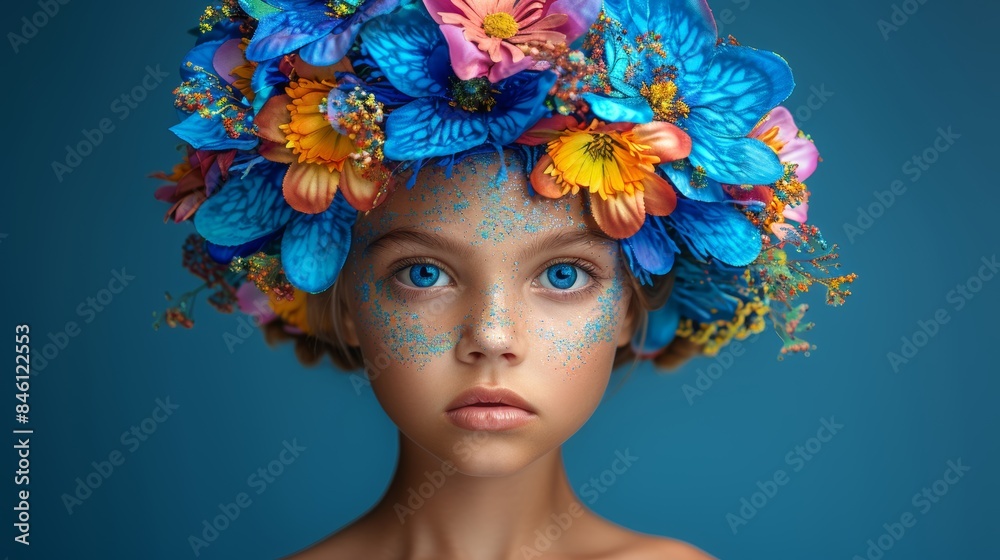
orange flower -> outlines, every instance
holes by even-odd
[[[540,159],[531,175],[532,186],[539,193],[550,198],[559,198],[567,194],[576,194],[583,188],[589,193],[592,213],[599,227],[612,238],[621,239],[634,235],[642,226],[646,213],[662,216],[670,214],[677,204],[673,184],[656,173],[657,165],[687,157],[691,149],[691,138],[676,126],[663,122],[634,125],[628,123],[611,125],[595,120],[588,125],[572,124],[560,132],[549,131],[548,136],[555,136],[548,143],[547,154]],[[535,129],[527,135],[536,138],[546,136],[546,131]],[[566,122],[562,119],[551,119],[551,123]]]
[[[327,80],[315,81],[303,78],[290,83],[286,90],[286,95],[275,96],[266,102],[255,120],[261,140],[260,154],[269,160],[291,164],[283,182],[284,197],[290,206],[303,213],[316,214],[327,210],[339,188],[350,205],[361,212],[375,207],[378,195],[381,163],[364,168],[355,163],[358,149],[352,138],[337,131],[328,118],[328,97],[337,84]]]

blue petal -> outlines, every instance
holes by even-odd
[[[609,122],[625,122],[641,124],[651,122],[654,118],[654,114],[647,101],[640,97],[612,98],[589,92],[583,95],[584,100],[589,104],[593,113],[602,120]]]
[[[238,246],[272,233],[285,225],[295,212],[286,202],[282,193],[282,180],[288,165],[274,164],[257,164],[247,176],[234,175],[214,194],[201,205],[194,217],[196,230],[211,243],[227,246]]]
[[[403,161],[451,155],[479,145],[487,141],[488,131],[484,115],[452,107],[443,98],[420,98],[392,112],[386,122],[386,142],[384,146],[384,153],[387,158],[398,161]]]
[[[678,76],[676,80],[683,96],[699,90],[705,69],[712,60],[718,29],[706,0],[606,0],[604,6],[609,15],[622,22],[629,32],[640,30],[656,30],[663,33],[662,41],[669,58],[664,62],[678,67]],[[613,42],[606,47],[608,67],[613,78],[624,79],[624,68],[628,60],[618,49],[612,47]],[[642,85],[635,82],[649,81],[649,74],[639,71],[632,81],[634,85]],[[641,68],[651,68],[651,64],[641,64]]]
[[[693,112],[686,122],[689,134],[692,138],[692,149],[689,159],[693,165],[703,167],[708,177],[726,184],[771,184],[783,177],[784,169],[776,153],[762,141],[747,137],[731,138],[717,136],[703,124],[701,111]]]
[[[255,93],[255,98],[253,102],[253,109],[254,114],[258,114],[260,110],[270,97],[275,87],[288,82],[288,77],[281,71],[280,66],[283,57],[278,57],[270,60],[258,63],[256,68],[251,78],[251,88]],[[283,88],[279,91],[283,94]]]
[[[648,312],[647,316],[648,320],[645,339],[641,340],[642,331],[637,329],[631,342],[632,349],[639,355],[648,355],[653,354],[663,349],[675,338],[677,329],[681,318],[678,305],[674,298],[670,298],[663,307]]]
[[[220,46],[229,39],[222,39],[220,40],[210,41],[199,44],[193,48],[185,55],[181,64],[180,73],[183,80],[187,80],[201,75],[208,74],[218,77],[214,70],[213,60],[216,53]],[[194,67],[200,67],[202,70],[195,70]],[[188,62],[192,65],[188,67]]]
[[[722,136],[746,136],[765,114],[786,99],[795,87],[791,71],[786,61],[776,54],[747,47],[723,45],[719,47],[705,78],[703,89],[695,95],[688,95],[684,100],[693,108],[697,107],[701,115],[705,117],[706,125]]]
[[[522,72],[501,82],[498,86],[501,92],[496,98],[496,106],[485,115],[491,139],[501,145],[512,143],[539,120],[550,113],[544,102],[548,92],[556,81],[556,75],[551,72]]]
[[[699,201],[710,202],[721,202],[733,199],[723,189],[721,183],[708,177],[704,179],[704,186],[696,186],[692,185],[693,166],[686,164],[680,169],[675,168],[672,162],[658,166],[664,172],[676,188],[687,198]]]
[[[250,135],[244,135],[237,139],[231,138],[226,131],[219,117],[206,118],[195,113],[188,116],[180,123],[170,128],[174,134],[197,149],[212,150],[224,150],[231,149],[250,150],[257,146],[260,138]],[[225,96],[220,94],[219,99]]]
[[[262,61],[289,54],[300,48],[329,33],[336,21],[320,12],[302,12],[289,11],[279,12],[266,16],[260,21],[252,39],[246,50],[247,59],[253,61]]]
[[[676,209],[668,217],[676,232],[684,241],[693,255],[704,261],[710,256],[714,257],[732,266],[747,266],[758,257],[762,248],[761,231],[739,210],[729,203],[707,203],[678,198]]]
[[[282,265],[289,282],[298,288],[310,293],[320,293],[333,284],[345,263],[351,241],[351,229],[357,217],[357,212],[339,192],[326,211],[318,214],[298,214],[286,228],[281,245]]]
[[[393,85],[400,91],[412,97],[440,96],[446,92],[447,77],[450,72],[447,66],[448,56],[447,45],[436,23],[428,17],[421,6],[412,5],[394,13],[374,19],[362,28],[361,33],[364,48]]]
[[[302,48],[299,54],[305,62],[317,66],[328,66],[336,63],[344,57],[351,46],[361,25],[357,23],[342,31],[331,33]]]
[[[674,264],[675,256],[679,249],[667,232],[661,217],[647,215],[645,222],[638,232],[631,237],[624,240],[630,247],[636,262],[644,270],[651,274],[662,275],[669,273]]]
[[[222,263],[230,263],[236,257],[245,257],[253,254],[257,252],[278,235],[278,231],[262,237],[251,242],[236,246],[227,246],[219,245],[206,241],[206,248],[210,257],[217,262]]]

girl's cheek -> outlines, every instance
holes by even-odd
[[[359,282],[355,295],[358,309],[357,325],[360,336],[376,348],[378,352],[386,354],[394,364],[407,369],[421,370],[429,363],[455,346],[461,333],[461,325],[449,326],[443,306],[441,312],[435,313],[434,301],[409,304],[405,298],[393,292],[386,284],[390,281],[374,280],[368,282]]]
[[[546,363],[564,371],[566,377],[572,377],[577,373],[597,367],[605,367],[609,354],[612,359],[616,350],[623,309],[624,286],[622,282],[620,273],[616,273],[609,283],[597,296],[593,306],[561,324],[537,328],[534,333],[536,337],[545,347]]]

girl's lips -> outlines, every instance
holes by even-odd
[[[513,406],[499,404],[486,406],[469,405],[449,410],[446,413],[451,422],[461,428],[469,430],[498,431],[513,429],[524,425],[538,416],[532,412]]]
[[[514,391],[510,389],[498,387],[476,386],[462,392],[448,405],[446,410],[450,411],[461,407],[477,405],[501,405],[521,409],[530,413],[535,412],[529,403]]]

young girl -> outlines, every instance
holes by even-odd
[[[359,368],[368,359],[370,384],[383,408],[400,430],[400,456],[393,480],[378,504],[351,525],[294,558],[702,558],[709,556],[679,542],[635,533],[603,520],[581,504],[568,483],[560,447],[593,414],[608,384],[613,363],[629,359],[631,338],[649,301],[620,258],[618,244],[598,229],[578,197],[567,203],[527,195],[527,178],[517,158],[508,159],[508,180],[499,183],[497,155],[473,157],[456,166],[450,179],[441,169],[423,171],[412,191],[401,191],[357,221],[346,266],[329,294],[335,303],[318,307],[316,313],[344,366]]]
[[[829,303],[840,304],[853,277],[814,278],[805,267],[834,259],[816,228],[804,224],[808,192],[802,182],[814,169],[818,153],[779,104],[792,90],[791,72],[779,56],[718,39],[711,13],[704,1],[488,0],[248,1],[210,6],[202,20],[202,36],[184,64],[176,105],[188,116],[173,130],[191,146],[188,157],[157,195],[174,204],[167,217],[193,219],[198,232],[186,245],[185,265],[215,290],[208,300],[226,312],[236,304],[262,321],[269,342],[294,338],[300,361],[311,364],[327,353],[342,370],[363,369],[382,407],[399,428],[400,460],[388,491],[374,507],[348,526],[292,558],[708,558],[701,550],[673,540],[635,533],[600,518],[581,504],[568,484],[560,447],[595,411],[615,366],[645,357],[668,369],[763,329],[767,318],[777,324],[784,352],[810,349],[797,335],[809,327],[789,299],[816,281],[827,285]],[[167,324],[192,326],[189,295],[166,314]],[[809,262],[790,258],[785,247],[816,254]]]

